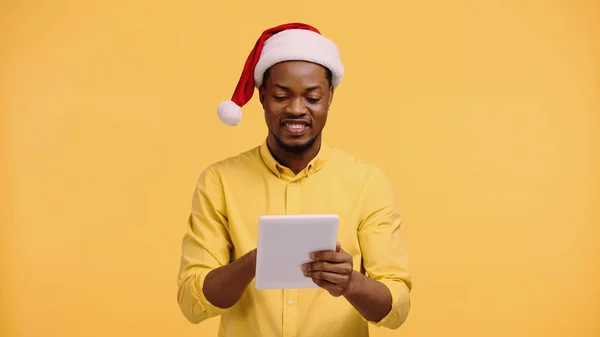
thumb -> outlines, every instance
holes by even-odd
[[[339,241],[337,241],[336,246],[336,252],[340,252],[341,250],[341,245]]]

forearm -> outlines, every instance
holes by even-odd
[[[256,254],[256,250],[253,250],[232,263],[226,265],[215,269],[207,274],[203,287],[203,291],[207,300],[219,308],[228,308],[234,305],[239,299],[248,285],[255,276]]]
[[[365,319],[374,322],[378,322],[386,316],[390,311],[392,307],[392,297],[388,288],[382,283],[372,279],[356,271],[353,272],[352,281],[347,292],[344,296],[357,310]]]

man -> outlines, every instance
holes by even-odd
[[[322,336],[335,337],[368,336],[368,324],[396,329],[406,320],[410,305],[409,293],[412,286],[400,230],[401,218],[390,182],[381,170],[325,143],[322,134],[334,93],[343,75],[343,68],[336,45],[313,27],[298,22],[270,28],[263,33],[249,56],[232,99],[219,104],[218,113],[223,123],[236,126],[241,120],[241,108],[251,97],[256,86],[259,94],[269,132],[264,144],[211,165],[201,173],[193,198],[192,209],[183,243],[181,266],[178,279],[178,302],[183,313],[190,322],[195,323],[220,315],[221,322],[219,336]],[[338,245],[335,251],[314,252],[313,262],[302,267],[305,276],[310,278],[320,287],[312,289],[257,290],[254,285],[258,219],[261,215],[280,214],[310,214],[335,212],[340,218]]]

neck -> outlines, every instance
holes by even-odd
[[[273,156],[278,163],[290,169],[295,174],[297,174],[303,170],[318,154],[321,146],[321,137],[319,136],[312,145],[312,146],[302,153],[294,153],[286,151],[279,146],[275,140],[270,135],[267,139],[267,144],[270,151]]]

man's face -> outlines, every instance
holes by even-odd
[[[269,138],[273,138],[280,147],[287,152],[298,153],[306,151],[319,138],[326,123],[328,110],[333,96],[333,88],[330,83],[327,70],[323,67],[314,63],[299,61],[289,61],[276,64],[268,70],[268,74],[259,91],[261,103],[265,112],[265,117],[269,133]]]

